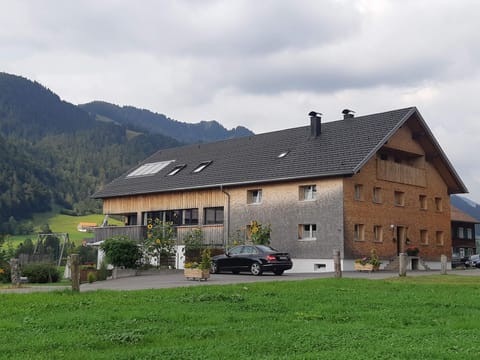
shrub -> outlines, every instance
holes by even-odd
[[[135,268],[137,264],[142,257],[142,253],[136,242],[132,240],[125,236],[115,236],[104,241],[100,248],[104,251],[107,258],[109,262],[113,265],[117,267]]]
[[[87,277],[87,279],[88,283],[92,283],[96,281],[96,276],[94,272],[88,272]]]
[[[27,277],[29,282],[34,283],[49,283],[58,282],[60,279],[60,274],[55,265],[42,263],[35,264],[30,264],[25,267],[22,272],[23,276]]]

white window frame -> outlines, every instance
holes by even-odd
[[[317,192],[316,185],[304,185],[306,186],[301,186],[301,200],[304,201],[312,201],[316,200],[316,194]]]
[[[302,241],[310,241],[317,240],[317,228],[316,224],[300,224],[299,227],[299,240]]]
[[[261,204],[262,200],[262,189],[251,189],[253,190],[248,190],[247,195],[247,200],[248,204]]]

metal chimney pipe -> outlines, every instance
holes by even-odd
[[[310,126],[311,136],[314,137],[318,137],[321,133],[321,115],[323,114],[313,111],[312,111],[308,114],[310,117]]]

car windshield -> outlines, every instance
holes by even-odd
[[[256,246],[260,251],[265,252],[277,252],[279,251],[269,246],[263,245],[258,245]]]

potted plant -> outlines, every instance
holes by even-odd
[[[354,264],[355,270],[360,271],[374,271],[378,270],[381,264],[374,248],[371,250],[371,254],[369,257],[365,257],[358,259],[355,260]]]
[[[210,253],[210,249],[206,249],[202,251],[201,263],[194,262],[186,263],[184,267],[184,276],[186,279],[199,280],[206,280],[210,277],[211,257]]]

